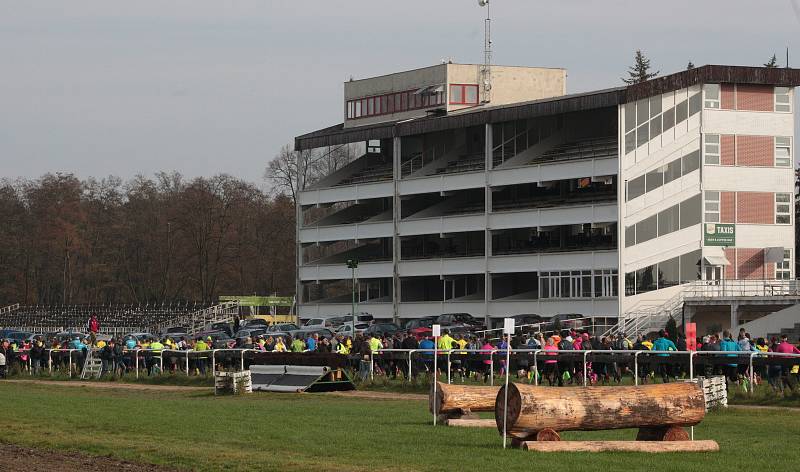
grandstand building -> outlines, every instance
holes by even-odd
[[[324,156],[338,147],[362,142],[359,157],[335,171],[306,183],[298,171],[297,242],[297,292],[300,317],[345,315],[351,311],[351,271],[345,261],[358,258],[358,309],[380,318],[406,319],[444,313],[465,313],[488,319],[520,314],[574,314],[613,319],[683,309],[687,291],[701,286],[730,290],[732,281],[750,280],[752,288],[777,290],[774,281],[794,279],[794,87],[800,83],[800,70],[708,65],[624,87],[567,95],[564,69],[491,66],[491,96],[481,84],[481,65],[444,64],[421,69],[350,82],[344,84],[343,123],[296,137],[295,150]],[[721,315],[710,308],[689,312],[699,324],[739,325],[738,307]]]

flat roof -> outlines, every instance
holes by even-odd
[[[295,137],[295,151],[362,141],[392,138],[493,123],[611,107],[702,83],[724,83],[755,84],[792,87],[800,85],[800,69],[713,65],[706,65],[692,69],[653,79],[639,84],[537,100],[494,106],[481,106],[455,112],[442,116],[430,116],[349,128],[345,129],[343,123]]]

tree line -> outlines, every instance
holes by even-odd
[[[81,180],[71,174],[47,174],[37,179],[0,180],[0,306],[11,304],[69,304],[156,303],[179,301],[215,301],[219,295],[272,294],[290,295],[294,293],[295,267],[295,214],[292,199],[281,193],[273,194],[247,182],[225,175],[187,180],[178,173],[161,173],[152,178],[139,176],[126,181],[115,177]]]

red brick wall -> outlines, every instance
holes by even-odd
[[[721,109],[725,109],[730,110],[734,109],[735,104],[734,101],[734,84],[721,84]]]
[[[737,192],[736,218],[738,223],[767,224],[774,224],[774,194],[769,192]]]
[[[722,135],[720,138],[720,143],[721,147],[720,152],[720,161],[722,165],[732,166],[735,165],[735,135]]]
[[[764,267],[764,249],[737,248],[736,260],[737,279],[759,279],[766,278]]]
[[[774,89],[772,86],[758,85],[746,85],[738,84],[736,91],[736,106],[738,110],[751,111],[774,111]]]
[[[734,192],[720,192],[720,223],[736,223],[736,213],[735,215],[736,205],[735,199],[736,193]]]
[[[736,248],[725,248],[724,253],[726,258],[730,263],[730,265],[725,266],[725,279],[736,279],[736,270],[737,266],[736,257]]]
[[[736,164],[740,166],[759,166],[774,167],[774,138],[770,136],[740,136],[736,136]]]

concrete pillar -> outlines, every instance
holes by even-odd
[[[730,309],[730,329],[732,333],[737,330],[739,325],[738,308],[738,302],[731,302]]]
[[[489,271],[489,258],[491,254],[491,232],[489,228],[489,223],[492,206],[492,192],[489,177],[489,173],[493,166],[493,158],[492,154],[493,146],[493,140],[492,125],[488,122],[485,126],[485,170],[484,174],[485,182],[485,218],[484,235],[485,239],[484,272],[484,293],[485,299],[484,320],[488,329],[490,326],[490,315],[489,304],[492,297],[492,292],[491,275]]]
[[[399,279],[398,266],[400,259],[400,242],[398,225],[401,217],[399,191],[399,181],[401,177],[401,138],[396,136],[393,140],[393,222],[392,249],[392,259],[393,263],[392,286],[393,321],[399,325],[400,280]]]

